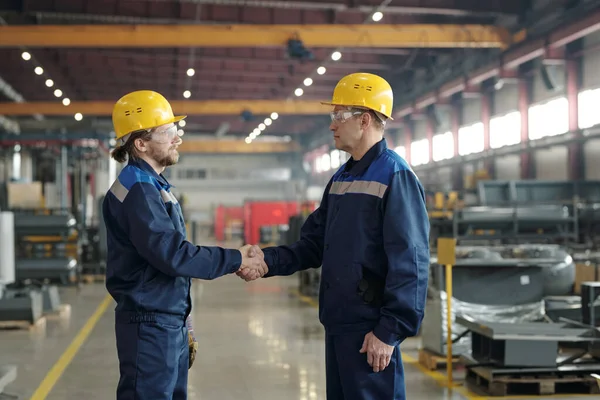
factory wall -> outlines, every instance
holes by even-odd
[[[204,215],[208,215],[215,207],[221,204],[231,206],[241,205],[247,200],[300,200],[306,193],[304,180],[299,175],[298,170],[301,166],[300,162],[296,163],[287,155],[273,155],[262,154],[258,155],[183,155],[178,164],[169,168],[167,177],[172,185],[176,186],[173,190],[176,195],[184,195],[186,200],[185,206],[188,211]],[[231,162],[235,156],[235,165]]]

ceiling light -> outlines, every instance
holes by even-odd
[[[256,127],[253,131],[254,136],[255,135],[259,135],[261,132],[261,130],[257,128]]]
[[[194,76],[195,72],[196,71],[192,68],[189,68],[187,71],[187,75],[191,77]]]
[[[309,86],[312,85],[313,81],[310,77],[309,77],[305,79],[303,83],[304,83],[305,86]]]
[[[258,135],[256,133],[252,132],[249,136],[251,139],[255,139]]]
[[[258,128],[260,131],[264,131],[262,130],[266,129],[266,125],[262,123],[260,124],[259,124]]]
[[[38,67],[35,68],[34,71],[37,75],[42,75],[44,71],[43,72],[43,68],[42,68],[38,66]]]
[[[28,52],[23,52],[22,54],[22,58],[27,61],[31,59],[31,54]]]
[[[179,120],[179,125],[180,127],[184,127],[186,126],[186,122],[185,120],[181,120],[180,122]]]
[[[278,117],[278,113],[274,112],[272,113],[271,113],[270,117],[272,120],[276,120]]]
[[[270,126],[272,124],[272,120],[270,118],[266,118],[264,121],[265,125]]]
[[[342,55],[339,51],[335,51],[337,52],[332,53],[331,58],[332,60],[337,61],[341,59]]]
[[[252,142],[252,139],[248,137],[246,137],[245,141],[248,145],[249,144]]]
[[[376,22],[380,21],[383,17],[383,13],[378,11],[372,15],[372,20]]]
[[[52,87],[54,84],[53,80],[49,79],[47,79],[45,83],[47,87]]]
[[[74,120],[81,121],[83,117],[81,113],[76,113],[74,117],[76,119]]]
[[[54,95],[57,97],[61,97],[63,93],[62,92],[60,89],[57,89],[54,91]]]
[[[303,89],[301,88],[297,88],[294,93],[295,95],[299,97],[300,95],[301,97],[303,93]]]
[[[70,100],[69,98],[65,98],[62,100],[62,104],[65,106],[68,106],[70,104]]]
[[[317,73],[320,75],[321,75],[325,74],[326,70],[326,68],[322,66],[321,66],[317,69]]]
[[[190,98],[191,96],[191,92],[188,90],[187,90],[183,92],[183,96],[186,98]]]

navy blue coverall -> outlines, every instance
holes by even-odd
[[[103,215],[107,229],[108,250],[106,278],[106,287],[117,303],[115,311],[115,330],[120,369],[120,378],[117,390],[117,400],[150,399],[156,400],[186,399],[189,358],[187,329],[185,322],[191,309],[190,288],[192,278],[209,280],[237,271],[241,263],[241,254],[238,250],[194,245],[186,240],[186,231],[180,205],[170,190],[171,186],[163,176],[158,174],[144,160],[130,161],[122,171],[106,195],[103,205]]]
[[[319,208],[310,215],[301,230],[301,239],[292,245],[273,247],[263,249],[269,272],[264,276],[289,275],[300,270],[322,267],[319,300],[319,317],[326,330],[326,376],[328,400],[405,400],[404,374],[399,345],[404,339],[417,334],[424,314],[429,270],[429,223],[423,187],[404,159],[388,148],[384,139],[375,145],[358,161],[351,159],[337,171],[327,185]],[[380,340],[395,347],[389,365],[381,372],[375,373],[367,361],[367,354],[359,352],[366,334],[371,331]]]

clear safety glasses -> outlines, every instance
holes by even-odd
[[[338,111],[334,111],[330,112],[331,121],[334,122],[341,123],[345,122],[349,119],[354,116],[363,114],[366,111],[356,111],[344,110],[340,110]]]
[[[182,129],[178,129],[177,125],[172,125],[171,127],[158,131],[154,131],[152,134],[152,141],[163,144],[170,143],[174,142],[176,138],[180,137],[184,135],[184,131]]]

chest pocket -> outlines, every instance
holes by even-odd
[[[180,232],[185,235],[186,233],[185,225],[182,214],[180,206],[176,198],[172,193],[165,190],[161,190],[160,192],[168,213],[176,229]]]

